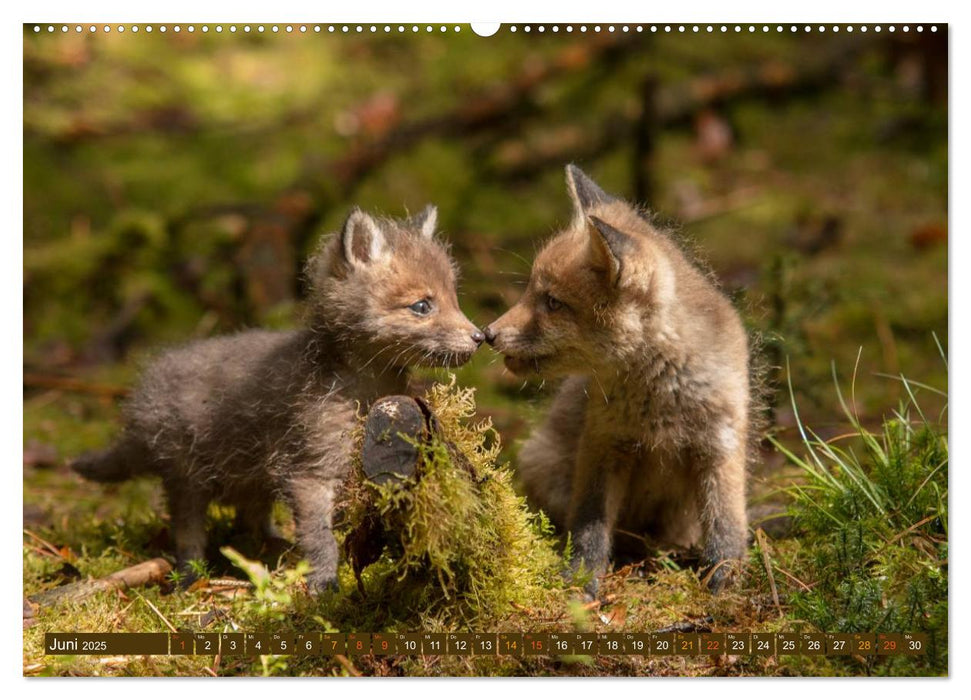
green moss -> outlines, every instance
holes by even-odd
[[[455,388],[454,376],[449,385],[436,384],[426,395],[426,401],[438,419],[441,431],[420,448],[418,478],[405,483],[392,483],[380,486],[364,481],[359,472],[355,483],[349,488],[346,531],[352,535],[362,528],[382,535],[384,550],[379,559],[361,572],[359,596],[350,601],[355,615],[386,614],[394,618],[393,627],[411,624],[422,627],[485,629],[491,627],[516,606],[546,606],[562,594],[562,562],[544,515],[531,512],[513,488],[511,470],[497,462],[501,446],[488,420],[475,422],[474,390]]]

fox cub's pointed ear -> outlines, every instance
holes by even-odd
[[[385,259],[387,253],[387,242],[376,220],[356,207],[350,214],[343,227],[341,235],[342,248],[346,261],[353,265],[365,265]]]
[[[422,237],[430,239],[434,234],[437,223],[437,208],[433,205],[429,204],[420,212],[409,219],[407,223],[421,234]]]
[[[596,217],[588,217],[588,227],[590,238],[592,260],[595,267],[606,271],[610,287],[616,286],[620,279],[623,268],[624,258],[634,245],[632,238]]]
[[[578,224],[583,222],[589,209],[598,204],[610,203],[614,198],[606,193],[577,166],[571,164],[566,166],[566,179],[569,192],[574,204],[575,217]]]

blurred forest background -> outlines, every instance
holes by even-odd
[[[943,32],[741,33],[570,32],[508,31],[483,39],[468,31],[366,34],[208,32],[40,33],[24,28],[24,380],[26,503],[36,518],[52,504],[39,473],[84,449],[105,444],[116,427],[117,402],[133,379],[140,359],[165,345],[253,326],[287,327],[299,322],[303,261],[320,234],[336,230],[352,205],[399,216],[432,202],[439,206],[441,227],[462,268],[460,301],[469,317],[484,326],[518,298],[536,247],[570,216],[562,165],[576,161],[606,188],[658,212],[708,261],[763,341],[775,393],[771,423],[783,440],[794,432],[785,374],[787,360],[801,413],[821,434],[840,425],[831,362],[847,382],[862,347],[855,407],[864,422],[878,423],[903,394],[901,383],[872,374],[900,375],[945,388],[947,374],[931,333],[947,343],[947,39]],[[485,348],[458,375],[461,384],[477,386],[480,412],[492,416],[510,454],[541,410],[551,388],[511,377]]]

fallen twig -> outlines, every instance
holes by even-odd
[[[162,582],[172,569],[171,563],[162,558],[155,558],[127,568],[100,579],[70,583],[29,597],[30,602],[39,606],[51,605],[66,601],[79,601],[101,591],[120,590]]]
[[[208,587],[213,589],[218,588],[253,588],[254,586],[252,582],[244,580],[231,578],[214,578],[208,580]]]
[[[615,578],[625,578],[633,575],[640,569],[644,567],[645,563],[644,561],[639,561],[624,566],[612,572],[606,574],[601,577],[601,580],[605,581]]]
[[[361,677],[362,675],[347,657],[338,653],[335,658],[350,675],[357,677]]]
[[[755,535],[763,562],[769,581],[773,601],[781,618],[783,615],[773,571],[773,567],[769,558],[767,538],[762,528],[756,528]]]
[[[148,600],[143,597],[139,596],[152,611],[156,613],[156,614],[169,629],[172,633],[177,633],[178,631],[167,619],[161,612],[157,607]]]
[[[533,616],[535,613],[532,609],[515,602],[511,602],[511,606],[515,609],[520,611],[524,613],[529,616]]]
[[[811,591],[814,584],[810,585],[805,583],[784,569],[775,564],[774,569],[778,571],[798,585],[805,591]]]
[[[44,549],[58,558],[67,561],[67,557],[54,545],[28,529],[24,528],[22,532],[42,545]]]
[[[939,517],[939,514],[934,514],[923,519],[897,534],[887,542],[887,546],[888,546],[893,544],[915,530]]]
[[[714,620],[710,615],[696,621],[682,621],[654,631],[655,634],[679,633],[689,633],[698,632],[705,633],[711,631],[711,624]]]
[[[722,568],[727,566],[731,566],[731,560],[721,560],[714,565],[700,582],[703,587],[707,587],[715,574]]]

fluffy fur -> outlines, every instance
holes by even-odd
[[[615,528],[646,534],[659,544],[685,546],[700,543],[712,590],[720,588],[730,567],[718,565],[743,556],[747,535],[745,491],[751,410],[747,336],[733,306],[665,234],[657,230],[629,204],[607,194],[575,166],[567,166],[567,183],[576,213],[570,226],[552,239],[536,257],[526,291],[517,304],[485,330],[488,342],[505,355],[506,366],[515,373],[565,378],[542,425],[529,438],[519,453],[519,474],[529,499],[572,533],[575,561],[599,576],[606,570]],[[597,593],[596,575],[587,591]]]
[[[162,355],[146,371],[124,410],[125,432],[110,450],[78,459],[75,470],[97,481],[119,481],[141,474],[160,475],[167,495],[177,558],[181,567],[205,556],[207,505],[214,500],[235,506],[241,523],[268,534],[273,500],[284,498],[295,514],[298,542],[313,566],[310,587],[316,591],[336,583],[338,555],[332,527],[336,491],[349,472],[351,442],[348,438],[358,414],[383,395],[407,393],[409,365],[455,366],[468,360],[484,336],[460,311],[456,296],[456,270],[445,246],[433,236],[436,211],[431,206],[412,221],[377,220],[359,210],[353,211],[339,234],[324,240],[306,267],[310,288],[308,328],[286,332],[255,330],[195,343]]]

